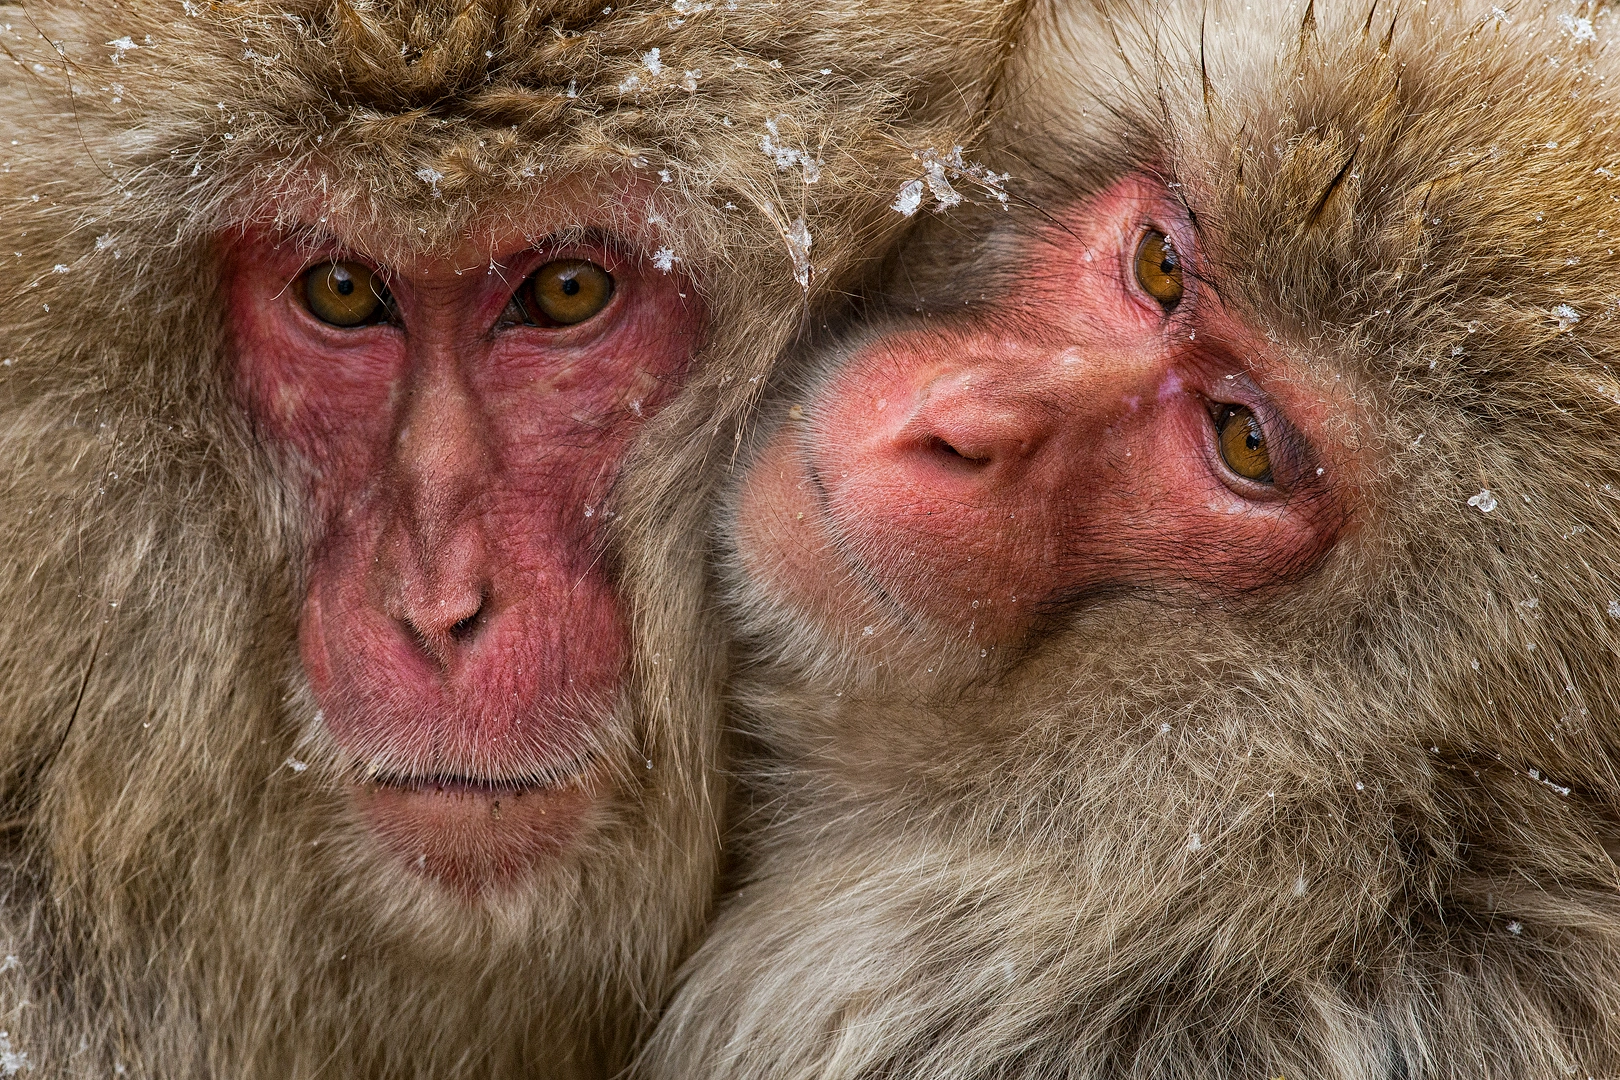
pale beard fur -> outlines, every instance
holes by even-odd
[[[0,1075],[42,1077],[597,1076],[618,1068],[708,913],[722,825],[716,705],[724,640],[706,603],[700,536],[713,487],[729,464],[739,423],[776,354],[825,295],[843,290],[906,221],[887,206],[920,169],[913,152],[958,143],[977,121],[1017,12],[998,3],[823,3],[808,11],[751,4],[350,2],[225,5],[155,2],[0,6],[0,233],[5,254],[0,304],[0,792]],[[604,795],[571,849],[516,889],[471,903],[448,896],[383,854],[353,817],[298,664],[295,636],[308,534],[297,465],[256,436],[233,395],[214,244],[239,229],[342,221],[378,260],[454,250],[473,221],[522,220],[555,196],[632,176],[649,182],[648,217],[707,302],[709,331],[685,388],[643,432],[615,486],[610,561],[632,624],[633,668],[593,747]]]
[[[1154,170],[1183,194],[1204,246],[1198,273],[1251,325],[1342,385],[1374,423],[1352,435],[1375,461],[1354,527],[1302,582],[1207,603],[1184,591],[1120,591],[1081,598],[1028,650],[985,659],[966,641],[915,640],[883,653],[827,638],[737,565],[733,522],[721,515],[728,598],[745,640],[734,697],[740,728],[754,741],[740,888],[693,962],[642,1063],[647,1077],[767,1078],[1542,1078],[1620,1075],[1620,877],[1610,853],[1620,819],[1620,393],[1616,293],[1620,152],[1611,101],[1616,17],[1600,8],[1207,4],[1164,15],[1074,4],[1033,23],[992,133],[1018,167],[1009,190],[1052,209],[1136,169]],[[1045,221],[1029,205],[945,222],[898,259],[890,298],[938,323],[986,291],[1016,317],[1017,235]],[[835,345],[807,355],[797,387],[815,387],[848,351]],[[811,396],[785,388],[771,416]]]

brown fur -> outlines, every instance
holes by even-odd
[[[594,1076],[614,1069],[707,913],[720,826],[715,763],[719,637],[702,599],[701,518],[758,381],[808,309],[861,271],[860,255],[904,224],[885,205],[918,167],[912,152],[951,143],[979,114],[1015,10],[995,0],[791,3],[462,0],[0,4],[0,478],[0,875],[0,1076]],[[564,185],[604,185],[629,175],[653,181],[661,231],[708,301],[712,332],[686,391],[647,427],[622,478],[615,559],[635,623],[636,667],[610,736],[613,793],[573,851],[526,889],[472,906],[441,894],[379,854],[348,819],[339,778],[325,768],[293,642],[305,526],[294,483],[250,431],[229,392],[213,243],[241,227],[322,219],[377,258],[452,251],[476,222],[522,220]],[[780,142],[820,159],[819,179],[761,150],[769,120]],[[814,242],[805,290],[787,243],[801,217]]]
[[[1075,198],[1144,165],[1166,173],[1199,223],[1203,274],[1230,307],[1328,380],[1338,376],[1372,423],[1350,435],[1372,463],[1355,524],[1315,573],[1285,591],[1206,603],[1141,593],[1107,595],[1073,612],[1035,648],[999,661],[951,642],[914,642],[885,661],[816,636],[732,568],[729,597],[750,644],[736,692],[743,727],[757,738],[746,882],[693,962],[643,1064],[650,1077],[771,1077],[1501,1078],[1620,1075],[1620,674],[1620,465],[1619,144],[1613,100],[1615,15],[1595,6],[1317,3],[1304,5],[1214,3],[1148,15],[1076,2],[1035,23],[995,133],[1032,164],[1010,187],[1039,205]],[[945,221],[901,259],[897,292],[936,324],[984,294],[1015,316],[1019,232],[1044,220],[1033,207]],[[808,374],[782,393],[777,416],[844,353],[835,345],[807,359]],[[1486,487],[1498,502],[1488,514],[1466,500]],[[946,672],[924,679],[919,655]]]

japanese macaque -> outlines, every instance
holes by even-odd
[[[692,963],[641,1064],[656,1078],[1511,1078],[1620,1075],[1620,562],[1620,178],[1612,89],[1614,15],[1595,6],[1316,3],[1214,3],[1136,13],[1078,2],[1030,18],[983,159],[1014,162],[1010,209],[958,207],[906,242],[876,300],[783,375],[721,519],[726,604],[741,629],[735,703],[753,755],[741,885]]]
[[[704,592],[703,522],[716,480],[736,455],[738,422],[777,353],[823,296],[844,291],[907,221],[888,202],[978,122],[1018,9],[999,0],[840,3],[452,0],[62,3],[0,6],[0,490],[0,881],[0,1076],[580,1078],[616,1071],[708,912],[722,826],[717,760],[722,639]]]

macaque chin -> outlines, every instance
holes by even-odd
[[[868,331],[768,441],[743,484],[734,510],[738,557],[760,608],[780,604],[789,621],[802,612],[830,639],[880,654],[901,647],[955,648],[968,659],[1017,646],[1065,610],[1116,590],[1158,591],[1201,600],[1239,598],[1301,577],[1353,522],[1362,459],[1341,437],[1355,426],[1347,394],[1226,311],[1214,290],[1197,280],[1198,243],[1186,211],[1159,182],[1146,175],[1119,180],[1097,196],[1063,208],[1026,243],[1023,276],[998,285],[998,301],[955,320]]]
[[[299,635],[303,665],[321,713],[313,739],[329,742],[364,818],[406,865],[467,894],[506,885],[566,846],[587,818],[602,777],[592,761],[618,697],[627,648],[624,613],[603,565],[602,529],[611,482],[633,434],[678,387],[703,330],[703,309],[683,275],[657,271],[639,248],[602,231],[570,243],[503,234],[447,258],[384,266],[333,240],[313,245],[251,232],[229,247],[227,276],[240,391],[260,432],[291,450],[304,467],[316,530]]]

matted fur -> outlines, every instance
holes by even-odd
[[[1195,272],[1232,310],[1347,394],[1368,422],[1340,432],[1366,463],[1353,526],[1310,578],[1286,590],[1200,603],[1182,593],[1105,595],[1073,611],[1041,645],[1000,662],[950,641],[917,642],[886,659],[820,639],[728,559],[731,604],[750,642],[736,692],[741,724],[758,739],[745,883],[694,960],[642,1063],[650,1077],[839,1078],[1538,1078],[1620,1075],[1620,669],[1620,142],[1612,100],[1620,19],[1596,5],[1230,2],[1143,13],[1077,1],[1036,22],[994,133],[1035,165],[1009,187],[1044,205],[1080,197],[1143,167],[1177,186],[1200,233]],[[1043,219],[1016,206],[1011,215],[965,216],[917,242],[898,266],[896,291],[935,325],[986,294],[1016,322],[1016,232]],[[809,355],[799,387],[825,377],[847,345]],[[945,671],[924,679],[919,656]]]
[[[912,153],[959,140],[978,118],[1018,9],[999,0],[519,2],[515,0],[139,0],[86,4],[63,1],[0,7],[0,610],[0,1030],[0,1074],[35,1077],[590,1076],[615,1068],[708,911],[720,824],[715,760],[721,639],[703,602],[701,520],[759,379],[814,305],[847,285],[905,221],[886,207],[920,168]],[[663,245],[703,293],[712,328],[687,387],[641,434],[616,495],[615,559],[633,619],[635,670],[601,747],[615,774],[582,842],[525,888],[472,905],[445,896],[379,854],[353,822],[297,663],[294,628],[306,536],[297,472],[258,442],[231,398],[215,246],[247,226],[333,234],[379,261],[462,250],[489,229],[517,227],[583,190],[635,192],[621,226],[648,253]]]

